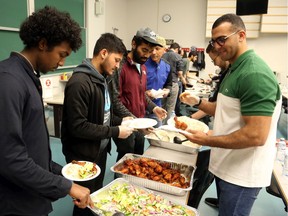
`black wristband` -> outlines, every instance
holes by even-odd
[[[202,100],[203,99],[199,98],[199,103],[193,106],[199,107],[197,106],[200,106],[201,102],[202,104]]]

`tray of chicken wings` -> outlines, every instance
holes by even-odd
[[[168,161],[159,160],[154,158],[136,154],[126,153],[111,169],[112,172],[116,173],[116,176],[124,178],[133,183],[144,187],[162,192],[180,196],[186,195],[184,194],[192,189],[193,178],[196,167],[189,165]]]

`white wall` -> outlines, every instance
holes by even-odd
[[[193,45],[206,48],[209,38],[205,38],[207,1],[203,0],[102,0],[105,5],[104,15],[95,16],[94,0],[85,0],[88,4],[89,30],[89,42],[87,50],[91,57],[96,40],[103,32],[112,32],[112,27],[119,29],[117,35],[121,38],[128,49],[131,49],[131,39],[138,29],[142,27],[149,27],[162,36],[169,39],[173,39],[183,47],[190,47]],[[287,34],[260,34],[259,38],[255,39],[248,39],[248,45],[256,51],[270,66],[273,70],[279,73],[279,82],[288,84],[286,77],[288,73],[287,62],[288,57],[287,50]],[[208,56],[206,56],[206,72],[201,74],[205,77],[209,73],[213,72],[215,69]],[[162,16],[166,13],[170,13],[172,17],[171,21],[167,23],[162,22]]]
[[[85,0],[85,15],[86,13],[85,21],[85,25],[87,30],[86,35],[86,40],[87,44],[86,47],[86,51],[87,57],[91,58],[93,56],[93,52],[95,44],[100,35],[105,32],[105,22],[106,24],[105,15],[105,10],[103,15],[96,15],[95,10],[95,0]],[[105,1],[103,1],[104,5],[104,9],[105,7]]]
[[[116,34],[119,38],[121,38],[126,46],[127,49],[130,49],[130,46],[131,40],[128,33],[128,29],[129,23],[127,19],[128,19],[127,1],[125,0],[106,0],[105,13],[106,11],[105,17],[106,23],[105,27],[105,31],[113,33],[113,28],[117,28],[118,30]]]

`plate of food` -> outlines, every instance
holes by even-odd
[[[122,125],[125,125],[132,128],[137,129],[144,129],[152,127],[156,125],[157,123],[158,122],[154,119],[148,118],[134,118],[136,119],[129,120],[122,122]]]
[[[101,172],[101,170],[99,166],[92,162],[86,161],[78,161],[74,160],[70,163],[65,165],[62,169],[62,175],[66,178],[73,181],[88,181],[97,177]]]
[[[180,117],[175,116],[173,117],[172,117],[167,121],[167,125],[168,125],[175,128],[180,132],[184,131],[184,134],[187,128],[194,130],[198,130],[203,132],[206,133],[209,131],[209,127],[204,123],[198,120],[190,118],[191,117],[183,116],[178,116]]]

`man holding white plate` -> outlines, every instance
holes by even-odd
[[[157,118],[162,120],[166,117],[167,113],[166,111],[152,102],[146,94],[147,72],[146,66],[144,64],[148,59],[152,53],[154,47],[159,44],[156,39],[156,34],[151,29],[147,28],[138,30],[132,41],[132,50],[128,54],[122,66],[120,73],[115,76],[115,82],[119,84],[119,98],[125,107],[137,118],[144,118],[147,109],[151,113],[153,112],[157,117]],[[112,138],[117,146],[117,153],[118,151],[117,161],[127,153],[143,154],[144,150],[144,134],[136,130],[133,134],[126,139]],[[151,127],[151,123],[146,125],[147,121],[144,120],[143,127]]]
[[[79,184],[87,187],[93,192],[103,187],[103,181],[105,173],[107,154],[111,148],[111,137],[117,137],[122,139],[128,137],[133,132],[132,128],[121,124],[122,118],[117,117],[112,110],[116,104],[112,103],[113,93],[112,76],[119,66],[125,52],[126,48],[121,40],[113,34],[109,33],[104,33],[97,41],[94,50],[92,59],[84,59],[82,63],[74,69],[73,73],[66,86],[65,92],[61,133],[61,139],[63,146],[63,152],[68,163],[74,160],[95,162],[100,167],[101,171],[100,175],[94,180],[78,182]],[[86,216],[93,215],[89,208],[81,209],[74,206],[73,216]],[[133,117],[127,117],[122,120],[128,119]]]

